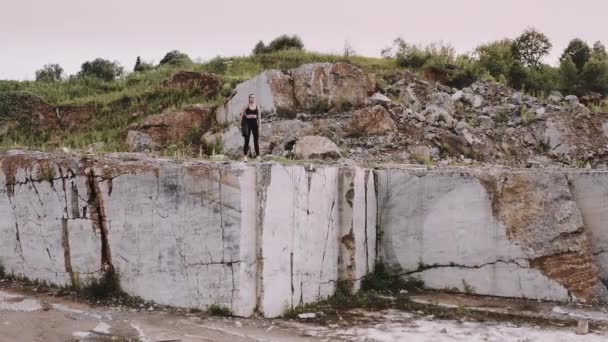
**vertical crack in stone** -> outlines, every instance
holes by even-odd
[[[15,250],[18,250],[21,260],[25,261],[22,244],[21,245],[21,241],[18,217],[16,211],[16,205],[14,201],[14,186],[10,185],[12,190],[9,190],[9,183],[6,184],[7,190],[7,196],[11,205],[13,215],[15,222],[15,238],[16,243]]]
[[[364,213],[364,238],[365,260],[365,274],[369,273],[369,258],[368,235],[367,231],[368,229],[368,187],[367,189],[369,178],[369,172],[365,170],[364,185],[363,183],[364,191],[364,209],[363,207]]]
[[[330,232],[332,230],[333,226],[333,213],[336,201],[335,198],[332,202],[332,203],[329,215],[328,224],[325,242],[322,255],[322,260],[320,269],[319,282],[320,282],[318,290],[318,298],[322,297],[321,296],[321,283],[323,280],[323,273],[324,267],[327,248]]]
[[[290,254],[290,271],[291,291],[291,302],[290,300],[291,309],[293,309],[293,297],[295,292],[294,283],[294,271],[293,267],[294,259],[294,255],[293,250]]]
[[[263,243],[263,230],[265,210],[268,188],[271,182],[271,177],[272,165],[260,165],[256,170],[256,202],[257,206],[256,211],[256,223],[255,227],[256,237],[255,241],[256,255],[256,307],[258,312],[263,315],[262,308],[264,293],[264,278],[263,274],[264,268]]]
[[[71,260],[71,253],[70,249],[69,236],[68,221],[65,217],[61,219],[62,229],[62,243],[64,258],[64,262],[65,270],[70,277],[71,283],[74,288],[78,286],[77,280],[73,271]]]
[[[61,167],[58,167],[62,182],[62,187],[64,194],[65,207],[64,208],[64,217],[61,218],[62,236],[62,244],[64,260],[64,266],[66,271],[70,277],[72,287],[76,288],[78,284],[77,285],[77,280],[73,271],[71,260],[71,253],[69,239],[69,229],[68,224],[69,214],[67,193],[66,180],[64,176],[63,171]],[[77,208],[78,206],[77,202],[76,204]]]
[[[101,239],[101,263],[102,271],[106,272],[106,274],[114,274],[114,267],[112,262],[110,244],[109,246],[108,228],[102,196],[93,168],[89,166],[87,174],[87,179],[89,194],[88,206],[90,209],[90,216],[93,228],[93,230],[99,232]]]
[[[223,178],[222,169],[218,170],[219,176],[219,191],[218,189],[219,195],[218,203],[219,207],[220,225],[221,230],[222,248],[222,256],[221,261],[224,262],[225,260],[225,230],[224,225],[223,210],[222,189],[222,180],[223,182],[222,176]]]

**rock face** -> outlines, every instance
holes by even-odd
[[[362,106],[368,95],[368,87],[364,73],[358,68],[350,64],[344,63],[338,63],[334,64],[326,63],[317,63],[304,65],[291,71],[294,87],[294,92],[297,103],[304,109],[314,112],[322,112],[332,108],[341,109]]]
[[[304,136],[295,142],[294,150],[296,157],[303,159],[340,159],[340,152],[338,146],[330,140],[322,136]]]
[[[139,131],[133,130],[129,130],[127,133],[126,139],[125,141],[128,147],[129,152],[148,152],[152,151],[157,148],[157,144],[154,143],[151,137],[147,134]]]
[[[380,225],[383,229],[382,254],[387,262],[401,267],[405,275],[417,277],[424,281],[427,287],[439,289],[449,288],[489,295],[554,300],[606,300],[607,290],[600,280],[601,269],[594,260],[593,241],[583,223],[586,218],[579,209],[587,205],[577,205],[564,173],[511,173],[500,171],[420,172],[396,169],[378,171]]]
[[[374,78],[363,73],[358,67],[345,63],[314,63],[301,66],[284,72],[277,70],[267,70],[252,79],[237,85],[232,97],[217,112],[216,118],[219,123],[229,123],[237,121],[241,111],[248,102],[248,94],[255,94],[258,104],[266,115],[274,115],[285,118],[294,118],[297,110],[314,113],[324,113],[332,109],[342,109],[362,106],[366,98],[374,93],[376,86]]]
[[[211,119],[212,108],[207,106],[198,105],[187,107],[180,111],[151,115],[145,118],[141,123],[133,125],[130,130],[139,132],[148,136],[156,145],[163,146],[172,143],[184,141],[192,130],[206,131],[211,125]],[[137,141],[142,141],[142,135],[137,135],[129,132],[126,139],[138,137]],[[132,145],[127,141],[128,146]]]
[[[206,97],[211,98],[217,95],[221,88],[221,80],[215,75],[201,72],[187,71],[180,71],[162,83],[165,87],[177,89],[188,89],[196,93]]]
[[[397,127],[389,112],[385,108],[380,105],[361,109],[354,112],[349,125],[352,132],[367,135],[381,135],[396,131]]]
[[[203,309],[213,304],[227,307],[238,316],[251,316],[256,308],[266,317],[275,317],[296,306],[320,300],[334,293],[337,281],[344,281],[354,291],[358,289],[360,279],[374,268],[376,205],[373,172],[357,168],[286,166],[275,164],[246,165],[242,164],[225,165],[210,163],[178,164],[162,159],[129,161],[111,158],[95,161],[55,158],[42,154],[11,154],[0,157],[0,214],[3,218],[0,222],[0,262],[6,272],[63,286],[77,284],[83,286],[107,272],[117,272],[122,289],[127,293],[168,305]]]
[[[0,156],[0,243],[0,262],[5,272],[58,285],[85,284],[110,272],[117,273],[122,289],[130,294],[172,306],[204,308],[214,304],[229,307],[236,315],[251,316],[256,308],[270,318],[294,307],[332,296],[338,280],[356,292],[364,275],[372,271],[377,256],[386,263],[399,266],[403,276],[420,278],[429,289],[451,289],[488,295],[562,301],[606,301],[608,294],[604,283],[608,277],[608,236],[604,228],[608,213],[604,199],[608,194],[608,173],[485,169],[429,171],[420,169],[392,168],[371,171],[356,167],[260,164],[176,163],[161,159],[139,159],[129,154],[127,161],[118,156],[97,160],[55,157],[39,153],[11,153]]]

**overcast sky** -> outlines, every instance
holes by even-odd
[[[517,35],[527,27],[532,26],[548,35],[555,47],[546,62],[555,63],[560,52],[571,38],[580,37],[591,44],[598,39],[608,44],[608,28],[605,23],[608,7],[608,0],[515,0],[503,1],[481,0],[377,0],[370,1],[340,0],[212,0],[145,0],[0,0],[0,79],[32,79],[36,70],[46,63],[58,63],[70,74],[77,72],[82,62],[99,57],[118,61],[127,69],[131,70],[137,55],[145,60],[158,62],[167,51],[177,48],[195,58],[208,59],[218,55],[227,56],[248,54],[259,39],[266,42],[283,33],[300,35],[309,50],[341,53],[345,39],[349,41],[359,55],[379,56],[380,50],[400,35],[408,42],[423,43],[438,41],[450,42],[460,53],[470,51],[480,43]]]

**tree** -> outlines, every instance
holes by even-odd
[[[160,60],[159,65],[163,65],[167,64],[172,65],[179,65],[190,64],[193,62],[192,61],[188,55],[177,50],[173,50],[169,52]]]
[[[136,62],[133,69],[134,72],[142,72],[153,69],[153,65],[144,61],[142,61],[140,56],[138,56],[136,60]]]
[[[563,92],[571,94],[579,94],[579,81],[578,70],[570,55],[566,55],[561,61],[559,69],[559,80],[560,88]]]
[[[599,59],[595,57],[591,57],[585,65],[581,73],[581,78],[583,85],[583,89],[586,93],[591,92],[597,92],[603,94],[608,94],[608,62],[605,60]]]
[[[267,47],[267,52],[274,52],[284,50],[304,50],[304,45],[300,37],[296,35],[291,36],[285,35],[281,35],[270,42]]]
[[[252,51],[253,55],[258,55],[266,53],[267,48],[263,42],[263,41],[260,40],[255,46],[253,50]]]
[[[534,67],[540,67],[540,61],[544,56],[548,54],[552,46],[547,36],[531,28],[525,31],[513,41],[512,49],[514,56],[521,61],[524,65]]]
[[[599,41],[595,41],[591,54],[597,58],[600,59],[604,60],[608,59],[608,53],[607,53],[605,45]]]
[[[589,59],[591,55],[591,50],[589,46],[585,42],[580,39],[576,38],[576,39],[571,40],[569,44],[561,56],[560,61],[564,59],[567,56],[569,56],[576,66],[578,70],[582,70],[585,64]]]
[[[351,44],[347,39],[344,44],[343,52],[344,58],[348,61],[351,56],[355,55],[356,52]]]
[[[63,69],[57,64],[45,64],[43,68],[36,71],[36,81],[41,82],[50,82],[48,83],[56,82],[61,80],[63,76]]]
[[[123,68],[116,61],[114,62],[100,58],[82,63],[81,70],[78,74],[79,77],[93,77],[98,78],[104,81],[113,81],[117,77],[123,75]]]
[[[479,65],[487,70],[490,75],[496,79],[500,79],[501,77],[508,78],[514,65],[516,60],[513,54],[512,47],[513,42],[508,39],[501,40],[481,45],[475,49]]]

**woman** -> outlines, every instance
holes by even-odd
[[[254,146],[256,157],[260,160],[259,145],[259,134],[261,123],[261,111],[255,100],[256,99],[254,94],[250,94],[247,107],[246,105],[241,112],[241,119],[245,129],[243,133],[245,139],[244,146],[244,157],[246,162],[249,151],[249,143],[250,137],[253,133]]]

